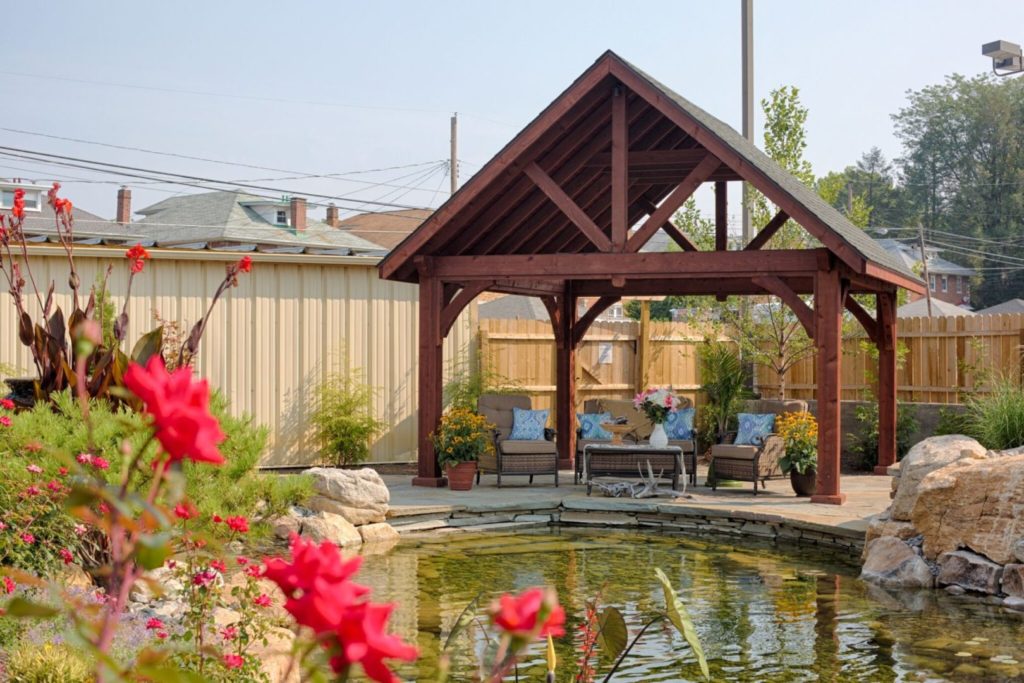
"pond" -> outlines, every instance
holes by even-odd
[[[857,580],[857,568],[842,558],[796,548],[785,550],[748,539],[707,541],[678,536],[599,529],[562,529],[510,534],[470,534],[405,541],[386,554],[367,556],[359,580],[374,587],[374,599],[399,602],[392,629],[421,648],[421,660],[397,670],[404,680],[433,681],[441,644],[464,607],[482,592],[482,607],[498,594],[538,585],[554,585],[567,612],[566,635],[557,645],[561,666],[557,681],[570,681],[585,602],[600,594],[600,604],[621,609],[632,635],[665,604],[653,570],[660,566],[671,578],[695,621],[715,681],[1024,681],[1024,615],[938,591],[903,593],[890,592]],[[695,658],[678,634],[655,626],[636,647],[615,676],[614,681],[698,681],[701,677]],[[451,680],[468,680],[484,637],[478,632],[458,635]],[[519,669],[524,681],[544,680],[544,647],[539,642]],[[599,665],[598,682],[610,667]]]

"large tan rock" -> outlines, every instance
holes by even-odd
[[[366,468],[351,470],[328,468],[313,468],[305,472],[312,477],[313,489],[319,494],[350,508],[374,510],[381,513],[387,513],[390,496],[389,491],[378,473],[372,469]]]
[[[355,526],[384,522],[386,517],[385,512],[375,508],[356,508],[345,505],[339,502],[321,495],[311,497],[306,504],[310,509],[319,512],[327,512],[340,515]]]
[[[928,564],[905,542],[895,537],[885,536],[874,540],[866,546],[864,563],[861,574],[862,579],[882,586],[904,588],[929,588],[933,586],[934,580]]]
[[[291,651],[294,644],[295,634],[287,629],[276,627],[270,629],[267,635],[267,644],[258,643],[252,650],[261,663],[261,667],[273,683],[300,683],[300,666],[289,667],[291,660]]]
[[[362,544],[362,538],[358,529],[342,516],[327,512],[320,512],[312,516],[303,518],[302,523],[301,535],[306,538],[318,543],[328,541],[340,547],[355,546]]]
[[[364,543],[392,542],[397,541],[400,537],[399,533],[389,523],[376,523],[359,527],[359,531],[362,537]]]
[[[945,435],[925,439],[912,447],[900,463],[888,470],[898,478],[898,485],[890,510],[890,518],[900,521],[911,521],[912,512],[918,497],[918,491],[920,484],[929,473],[964,458],[986,458],[986,449],[974,439],[961,435]]]
[[[918,488],[911,521],[924,537],[924,554],[933,559],[944,553],[966,548],[999,564],[1007,564],[1015,560],[1015,549],[1024,533],[1024,454],[990,458],[963,460],[933,471],[925,477]]]
[[[865,546],[877,538],[888,536],[895,537],[901,540],[908,540],[919,534],[912,523],[890,519],[885,515],[875,518],[871,520],[866,531],[865,540]]]

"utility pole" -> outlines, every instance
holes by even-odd
[[[753,0],[741,0],[741,37],[742,47],[741,51],[742,69],[742,135],[753,144],[754,138],[753,37]],[[751,193],[749,184],[743,182],[742,203],[742,232],[744,244],[748,244],[754,235],[750,211]]]
[[[451,116],[450,125],[451,125],[450,140],[450,192],[452,195],[456,192],[458,184],[457,140],[457,112]]]
[[[927,309],[929,318],[933,316],[932,309],[931,282],[929,277],[925,247],[923,225],[919,221],[918,229],[919,245],[920,253],[923,269],[923,276],[926,286]]]

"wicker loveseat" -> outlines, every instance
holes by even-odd
[[[779,465],[779,461],[785,453],[785,447],[782,438],[776,434],[768,434],[759,445],[715,444],[711,450],[712,469],[715,475],[709,482],[713,490],[717,488],[717,479],[753,482],[753,491],[756,496],[759,480],[763,490],[768,479],[778,479],[786,477]],[[742,412],[763,414],[770,413],[777,415],[790,412],[802,412],[807,410],[807,402],[800,400],[777,400],[761,399],[747,402]]]
[[[503,475],[517,475],[528,476],[531,484],[535,475],[553,475],[555,487],[559,486],[558,475],[558,457],[553,430],[545,429],[545,440],[509,440],[513,425],[513,408],[528,410],[532,407],[529,396],[505,394],[483,394],[478,401],[478,412],[496,427],[494,434],[494,453],[482,456],[478,462],[477,475],[478,484],[481,472],[494,472],[497,476],[497,486],[501,487]]]
[[[591,414],[609,412],[613,418],[626,418],[629,425],[633,427],[632,431],[622,438],[627,442],[639,443],[648,440],[653,429],[653,425],[643,411],[636,409],[630,399],[597,398],[585,401],[583,412]],[[668,445],[681,447],[687,475],[692,483],[696,482],[695,440],[669,440]],[[582,477],[584,460],[583,456],[585,447],[590,444],[608,444],[607,440],[593,440],[583,439],[578,436],[576,446],[576,482]],[[681,409],[692,408],[692,403],[686,397],[680,397]]]

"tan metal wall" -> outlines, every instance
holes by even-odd
[[[308,420],[313,392],[324,373],[336,367],[347,356],[349,365],[363,368],[367,382],[377,389],[374,410],[387,425],[386,432],[371,445],[373,462],[402,462],[416,459],[417,357],[417,287],[378,279],[375,258],[338,256],[253,254],[253,271],[216,306],[201,347],[196,370],[229,397],[233,413],[247,412],[271,429],[271,444],[262,463],[266,465],[302,465],[314,462],[316,455]],[[157,310],[164,319],[183,321],[186,331],[202,315],[224,273],[224,265],[240,258],[238,253],[153,249],[153,259],[133,285],[128,339],[131,344],[141,333],[156,326],[152,313]],[[76,247],[76,261],[85,289],[108,264],[115,266],[109,282],[113,302],[120,308],[124,300],[128,271],[123,250],[100,247]],[[58,304],[66,311],[70,306],[66,259],[58,246],[33,246],[31,264],[37,283],[56,281]],[[6,301],[0,308],[0,362],[14,365],[27,375],[32,375],[31,357],[17,338],[13,305]],[[469,309],[454,326],[445,345],[446,366],[453,364],[458,354],[471,352],[474,336]]]

